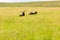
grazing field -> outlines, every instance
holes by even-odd
[[[0,7],[60,7],[60,1],[41,1],[37,2],[22,2],[10,3],[3,3],[5,2],[1,3],[0,2]]]
[[[0,7],[0,40],[60,40],[60,7]],[[19,16],[21,12],[21,11],[25,10],[27,10],[25,12],[26,16],[20,17]],[[32,11],[36,11],[39,13],[35,15],[29,15],[29,11],[30,13]]]

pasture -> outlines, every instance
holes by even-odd
[[[60,7],[0,7],[0,40],[60,40]],[[25,11],[26,15],[27,16],[21,17],[19,17],[19,16],[21,12],[21,11],[25,10],[27,11]],[[34,15],[29,15],[29,11],[30,13],[32,11],[38,11],[38,14]]]
[[[12,3],[14,2],[8,3],[10,2],[6,3],[8,2],[0,2],[0,7],[60,7],[60,1],[40,1],[42,2],[38,1],[40,2],[18,2]]]

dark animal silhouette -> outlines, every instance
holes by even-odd
[[[25,12],[23,10],[22,14],[18,15],[21,16],[25,16]]]
[[[31,13],[28,15],[32,15],[37,14],[37,11],[33,12],[29,12]]]

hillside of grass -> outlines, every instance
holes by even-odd
[[[12,3],[0,3],[0,7],[60,7],[60,1],[43,1],[45,2],[42,1],[40,2],[24,2]]]

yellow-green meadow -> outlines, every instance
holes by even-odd
[[[0,7],[0,40],[60,40],[60,7]],[[21,12],[21,11],[25,10],[26,10],[25,13],[26,15],[22,17],[19,16]],[[30,15],[28,14],[32,11],[36,11],[39,13],[35,15]]]

